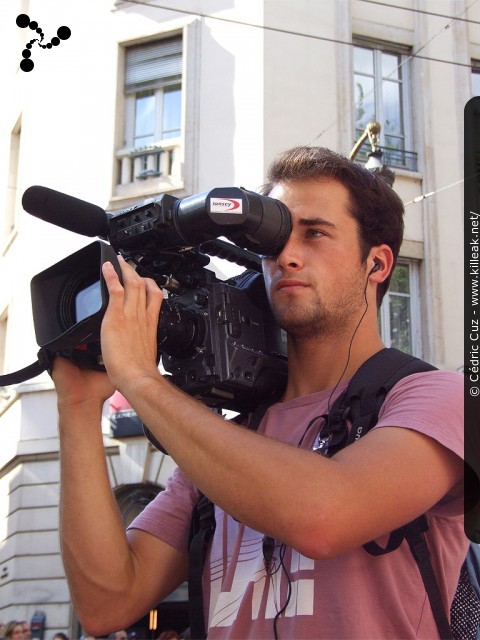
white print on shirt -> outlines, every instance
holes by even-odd
[[[262,538],[257,532],[244,528],[243,536],[239,535],[242,544],[232,549],[224,566],[223,558],[211,558],[210,627],[227,627],[232,625],[236,618],[241,605],[243,604],[243,615],[247,614],[247,607],[251,605],[251,620],[264,619],[273,619],[286,602],[288,587],[288,579],[285,572],[281,567],[267,576],[264,564],[262,548]],[[314,597],[314,561],[301,555],[293,549],[290,556],[283,560],[291,583],[292,594],[284,616],[289,617],[300,615],[313,615]],[[231,562],[236,563],[233,577],[229,581],[224,570]],[[274,551],[275,568],[279,566],[279,544]]]

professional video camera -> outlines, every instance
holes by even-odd
[[[285,386],[287,365],[285,336],[275,323],[266,296],[259,254],[272,255],[280,251],[291,232],[291,218],[288,210],[281,202],[241,188],[217,188],[205,193],[181,199],[165,195],[114,213],[108,213],[97,206],[44,187],[34,186],[25,191],[22,203],[25,210],[37,217],[77,233],[101,238],[35,276],[31,283],[33,318],[41,366],[46,369],[54,354],[59,354],[89,368],[103,368],[100,347],[100,326],[108,301],[108,293],[101,274],[102,264],[110,260],[121,277],[117,253],[133,264],[140,275],[153,278],[169,295],[163,303],[158,330],[158,356],[174,384],[211,407],[241,411],[256,406],[260,400],[277,397]],[[248,268],[240,275],[222,282],[207,266],[210,256],[216,256]],[[217,239],[222,236],[236,244]]]

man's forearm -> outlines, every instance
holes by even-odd
[[[230,424],[176,388],[158,375],[137,376],[123,381],[121,390],[153,433],[196,486],[226,512],[245,524],[295,548],[304,555],[317,558],[329,557],[361,545],[394,529],[424,512],[445,495],[458,480],[459,470],[456,457],[431,439],[406,429],[386,428],[376,430],[332,458],[325,458],[313,452],[293,446]],[[370,509],[372,503],[379,507],[373,516]]]
[[[141,378],[133,376],[125,381],[125,387],[121,390],[149,428],[196,486],[219,506],[239,520],[258,530],[289,543],[293,542],[288,535],[295,532],[292,520],[302,523],[301,515],[311,504],[316,480],[306,471],[306,463],[314,454],[257,434],[226,421],[158,376]],[[300,483],[309,483],[311,489],[298,494],[292,481],[293,477]],[[327,460],[320,460],[315,456],[316,468],[332,464]],[[285,507],[287,503],[294,504],[298,512],[298,517]]]
[[[79,406],[59,408],[59,425],[61,448],[61,477],[60,528],[62,555],[74,605],[80,618],[87,610],[89,616],[96,611],[104,613],[114,601],[117,605],[132,583],[133,566],[121,518],[110,487],[100,426],[101,406],[86,402]]]

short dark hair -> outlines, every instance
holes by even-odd
[[[350,213],[359,225],[361,258],[364,262],[368,256],[371,247],[386,244],[391,248],[394,257],[393,272],[403,238],[404,224],[404,208],[401,199],[382,177],[366,169],[362,166],[337,153],[322,147],[299,146],[288,150],[280,154],[270,165],[267,175],[267,182],[261,191],[268,195],[277,183],[321,179],[330,179],[338,181],[348,190],[351,204]],[[392,272],[377,288],[377,306],[379,307],[390,283]]]

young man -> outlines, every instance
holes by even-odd
[[[320,148],[296,148],[280,157],[270,170],[268,193],[288,205],[293,223],[292,233],[279,255],[264,257],[265,283],[275,316],[288,335],[289,375],[284,397],[267,411],[256,434],[227,422],[168,383],[158,373],[156,363],[156,334],[162,294],[153,281],[141,278],[122,261],[123,287],[109,264],[103,268],[111,299],[102,326],[102,351],[108,374],[81,371],[69,362],[57,358],[53,373],[58,392],[62,463],[61,533],[63,556],[75,608],[83,624],[97,635],[138,619],[185,579],[188,562],[187,544],[190,518],[200,490],[215,503],[217,526],[205,568],[204,587],[209,638],[399,638],[432,638],[439,637],[418,569],[406,544],[391,554],[373,558],[361,547],[428,511],[428,539],[445,606],[452,600],[467,545],[462,526],[462,376],[447,372],[420,373],[404,379],[387,395],[375,429],[330,459],[312,451],[327,411],[362,362],[383,348],[377,325],[377,304],[386,289],[402,239],[403,208],[397,196],[381,179],[342,157]],[[179,466],[166,489],[147,507],[125,535],[108,480],[99,425],[102,405],[115,389],[120,390]],[[265,535],[275,541],[271,561],[264,559]]]

